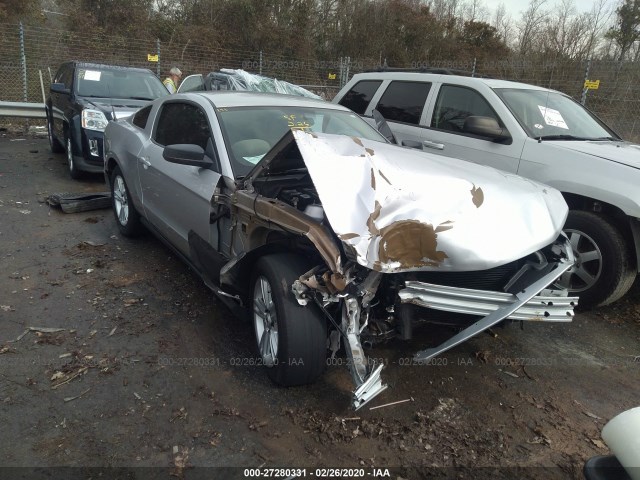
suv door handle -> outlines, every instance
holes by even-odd
[[[142,163],[144,168],[146,169],[151,166],[151,162],[149,161],[148,157],[138,157],[139,159]]]
[[[425,140],[424,142],[423,140],[423,146],[429,148],[440,150],[444,150],[444,144],[437,143],[432,141]]]

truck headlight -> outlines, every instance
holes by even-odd
[[[88,109],[83,109],[81,119],[82,117],[82,127],[89,130],[104,131],[108,123],[108,121],[105,116],[104,113],[98,110]]]

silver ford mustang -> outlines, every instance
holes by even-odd
[[[354,383],[353,406],[358,409],[386,388],[380,377],[382,366],[368,361],[362,346],[394,338],[410,339],[415,325],[435,320],[457,326],[461,331],[439,346],[414,353],[415,362],[424,362],[502,321],[571,321],[577,300],[552,285],[574,262],[570,245],[561,232],[568,210],[562,196],[554,189],[523,178],[467,162],[394,146],[354,113],[338,105],[293,96],[234,92],[197,92],[160,98],[128,118],[110,122],[105,131],[105,175],[111,187],[115,218],[122,235],[133,236],[144,226],[173,248],[221,298],[237,310],[251,313],[259,359],[275,383],[288,386],[313,382],[324,370],[329,354],[335,355],[342,341]]]

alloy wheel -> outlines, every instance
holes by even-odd
[[[259,350],[261,356],[264,364],[269,367],[273,366],[277,363],[278,345],[278,325],[275,305],[273,301],[272,290],[270,283],[264,276],[259,276],[256,280],[254,290],[253,301],[255,332]]]
[[[124,179],[119,175],[115,178],[113,190],[113,198],[116,215],[119,223],[124,226],[127,224],[129,217],[129,209],[128,198]]]
[[[596,242],[588,235],[578,230],[564,230],[569,239],[576,259],[574,266],[562,275],[555,285],[565,288],[572,292],[582,292],[593,286],[600,278],[602,271],[602,253]]]

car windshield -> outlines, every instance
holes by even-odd
[[[150,72],[118,69],[80,68],[77,74],[77,91],[78,95],[87,97],[151,100],[170,94],[158,78]]]
[[[494,90],[511,111],[530,137],[551,140],[593,140],[618,139],[617,135],[580,104],[569,97],[560,93],[541,90],[498,88]]]
[[[226,141],[228,154],[236,177],[244,177],[285,134],[290,129],[354,136],[376,141],[385,142],[385,138],[353,112],[322,108],[296,106],[296,107],[277,106],[261,107],[218,108],[217,113]]]

